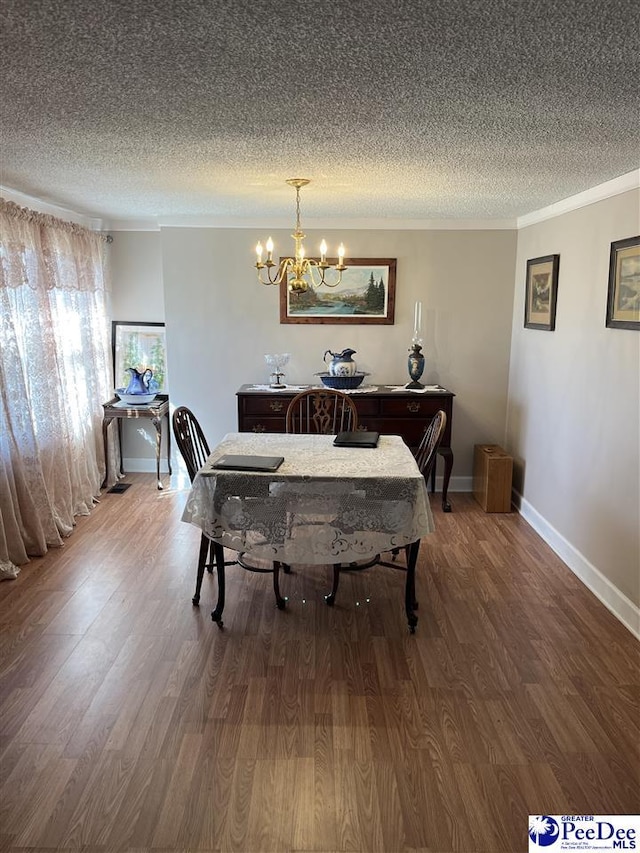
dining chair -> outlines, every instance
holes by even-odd
[[[425,431],[420,444],[415,454],[416,462],[427,482],[433,470],[437,456],[438,450],[446,429],[447,418],[446,414],[443,410],[439,410],[434,416]]]
[[[358,423],[358,416],[355,404],[349,396],[335,389],[323,388],[325,389],[309,389],[301,392],[292,399],[288,407],[286,415],[286,432],[298,434],[328,434],[337,435],[340,431],[357,431]]]
[[[196,588],[192,603],[197,606],[199,602],[205,568],[210,574],[216,565],[218,585],[218,601],[212,615],[213,621],[223,628],[222,616],[225,600],[225,567],[231,565],[239,565],[243,568],[256,572],[273,574],[273,585],[278,608],[283,610],[286,600],[279,593],[279,575],[280,563],[274,561],[271,568],[267,569],[246,563],[241,553],[235,560],[225,561],[223,545],[212,540],[202,533],[198,558]],[[209,446],[199,422],[191,410],[184,405],[175,409],[172,418],[173,430],[176,442],[186,465],[190,481],[193,482],[197,472],[205,463],[210,453]]]
[[[322,434],[335,435],[343,431],[356,431],[358,424],[358,418],[356,406],[350,397],[338,390],[326,388],[320,389],[308,389],[299,393],[290,401],[286,414],[286,432],[292,434]],[[296,503],[296,516],[312,515],[323,516],[323,496],[317,494],[317,488],[307,484],[282,485],[282,488],[292,493]],[[288,564],[283,564],[284,573],[290,573],[291,569]],[[348,491],[346,484],[342,490]]]
[[[446,429],[447,417],[445,411],[439,410],[434,416],[425,430],[419,446],[415,453],[416,462],[426,483],[431,473],[437,456],[438,450]],[[406,567],[395,562],[401,548],[395,548],[390,551],[392,561],[382,560],[380,554],[363,563],[333,564],[333,584],[331,592],[324,597],[329,606],[334,605],[339,583],[341,572],[362,570],[377,565],[398,569],[406,571]],[[417,602],[415,598],[415,588],[407,589],[407,595],[411,605],[411,609],[417,609]],[[419,547],[419,542],[407,544],[404,548],[408,564],[411,550]],[[394,514],[390,511],[389,518]]]
[[[197,472],[205,463],[209,455],[209,446],[203,431],[197,419],[191,410],[184,405],[175,409],[172,418],[172,426],[176,442],[185,464],[191,482],[193,482]],[[207,537],[202,532],[197,568],[197,576],[195,593],[191,601],[196,607],[199,603],[202,583],[205,569],[211,574],[215,564],[217,570],[218,592],[224,603],[225,576],[224,572],[225,564],[223,547]]]

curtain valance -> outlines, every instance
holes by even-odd
[[[15,287],[27,286],[44,290],[102,291],[106,289],[106,277],[103,273],[104,258],[103,243],[108,239],[107,235],[93,231],[75,223],[62,220],[54,216],[37,212],[0,198],[0,287]]]

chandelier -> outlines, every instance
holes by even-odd
[[[266,261],[262,259],[264,250],[261,241],[256,245],[258,280],[265,285],[279,285],[286,277],[288,290],[293,293],[304,293],[311,287],[317,288],[321,286],[336,287],[341,281],[343,271],[347,269],[344,263],[345,248],[341,243],[338,250],[338,263],[333,265],[328,263],[326,257],[327,245],[323,238],[320,247],[320,260],[305,257],[305,250],[302,242],[306,235],[302,232],[300,224],[300,189],[310,183],[309,179],[295,178],[285,182],[296,189],[296,228],[292,236],[295,242],[295,250],[294,257],[283,258],[278,265],[273,260],[274,245],[270,236],[265,245],[267,254]],[[330,280],[326,276],[328,269],[335,273]],[[278,270],[273,274],[275,266]]]

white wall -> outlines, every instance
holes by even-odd
[[[166,228],[162,230],[162,258],[166,313],[168,357],[172,403],[188,405],[197,413],[212,443],[237,427],[237,407],[235,393],[241,384],[268,382],[264,353],[291,352],[286,380],[291,383],[311,383],[324,368],[324,350],[355,349],[358,368],[370,372],[370,382],[397,384],[407,383],[407,352],[411,341],[415,300],[423,300],[426,367],[422,380],[442,384],[455,392],[452,444],[455,456],[451,489],[471,487],[473,443],[504,441],[516,239],[515,231],[345,231],[321,235],[308,231],[307,246],[314,247],[324,235],[331,246],[343,239],[352,257],[395,257],[397,261],[396,323],[391,326],[280,324],[278,288],[261,286],[256,279],[253,247],[261,235],[251,230]],[[273,233],[277,254],[293,249],[289,231]]]
[[[520,230],[518,238],[508,404],[507,446],[515,459],[515,487],[522,496],[522,511],[567,562],[603,600],[637,631],[637,609],[640,599],[640,479],[639,448],[640,332],[605,328],[610,242],[640,234],[640,193],[634,190]],[[523,328],[526,259],[560,253],[556,331],[548,332]]]
[[[159,231],[131,232],[122,231],[114,233],[114,241],[111,245],[110,262],[112,285],[112,319],[121,321],[164,322],[165,314],[160,243],[161,236]]]

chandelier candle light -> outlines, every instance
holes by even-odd
[[[309,179],[295,178],[285,182],[296,189],[296,227],[292,236],[295,242],[294,257],[283,258],[278,265],[273,261],[274,244],[270,236],[265,245],[267,254],[266,261],[262,260],[264,251],[261,241],[256,245],[258,280],[265,285],[279,285],[286,277],[288,290],[293,293],[304,293],[311,287],[317,288],[321,286],[336,287],[341,281],[343,271],[348,268],[344,265],[345,248],[341,242],[338,251],[338,263],[334,265],[329,264],[326,259],[327,245],[323,238],[320,247],[320,260],[305,257],[305,250],[302,242],[306,235],[302,232],[300,224],[300,189],[310,183]],[[332,281],[327,280],[325,272],[330,269],[338,273]],[[277,266],[277,271],[272,277],[272,269]],[[262,271],[266,269],[266,280]]]
[[[421,351],[423,342],[422,333],[422,301],[416,301],[414,311],[414,331],[412,339],[412,346],[409,351],[408,364],[408,369],[409,375],[412,381],[405,386],[408,389],[423,389],[424,385],[419,381],[423,373],[425,364],[424,356]]]

